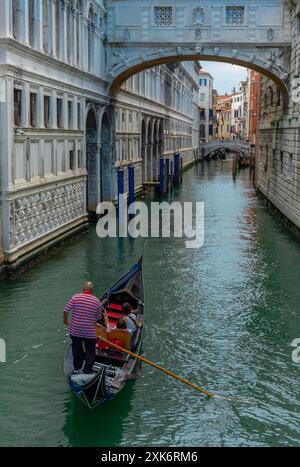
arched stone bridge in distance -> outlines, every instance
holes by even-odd
[[[211,0],[194,1],[188,0],[170,0],[163,3],[159,0],[139,1],[141,0],[107,0],[107,43],[108,49],[107,72],[110,79],[110,90],[113,95],[127,79],[138,72],[157,65],[173,62],[203,60],[225,62],[235,64],[256,70],[275,81],[287,100],[289,95],[290,81],[290,64],[291,30],[289,7],[291,2],[287,0],[243,0],[239,1]]]
[[[251,155],[251,144],[238,140],[213,140],[206,142],[200,143],[199,150],[199,155],[201,158],[205,158],[217,151],[223,149],[233,152],[238,153],[242,155],[249,156]]]

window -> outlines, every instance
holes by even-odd
[[[292,177],[293,173],[293,154],[290,153],[289,155],[288,162],[288,177]]]
[[[81,104],[79,103],[77,103],[77,128],[80,129],[81,129]]]
[[[273,157],[272,162],[273,160],[272,167],[274,172],[276,172],[276,152],[273,148]]]
[[[30,126],[32,127],[36,127],[36,115],[37,101],[37,97],[36,93],[30,93]]]
[[[266,159],[264,169],[265,173],[269,172],[268,171],[269,154],[269,149],[270,148],[266,147]]]
[[[82,150],[80,148],[77,152],[77,158],[78,168],[83,168],[82,154]]]
[[[15,126],[20,126],[21,124],[22,103],[22,91],[19,89],[14,89],[14,122]]]
[[[199,83],[201,87],[202,86],[207,86],[207,79],[201,78]]]
[[[73,103],[72,101],[68,101],[68,127],[69,129],[73,128],[72,122],[73,114]]]
[[[74,152],[75,151],[71,150],[69,152],[69,166],[70,170],[75,170],[75,161]]]
[[[173,23],[173,8],[171,7],[154,7],[154,24],[157,26],[171,26]]]
[[[284,153],[282,150],[280,153],[280,169],[281,173],[283,173],[284,157]]]
[[[44,96],[44,124],[45,128],[49,128],[50,126],[50,96]]]
[[[206,95],[205,93],[201,93],[200,96],[200,101],[203,102],[205,101]]]
[[[63,99],[59,98],[57,100],[57,126],[58,128],[62,128],[63,127],[62,116],[62,100]]]
[[[240,25],[244,24],[245,12],[245,7],[243,6],[227,6],[226,9],[226,24],[231,25]]]

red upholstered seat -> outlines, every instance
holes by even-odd
[[[122,306],[123,305],[115,304],[112,303],[108,305],[108,308],[112,310],[118,311],[122,311]]]
[[[119,313],[117,312],[109,311],[107,314],[108,318],[111,319],[118,319],[124,317],[124,314]]]

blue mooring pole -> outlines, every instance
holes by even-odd
[[[117,173],[118,179],[118,197],[124,194],[124,169],[122,168],[123,169],[118,169]]]
[[[174,153],[174,185],[177,186],[179,185],[179,181],[180,163],[180,153]]]
[[[160,160],[160,185],[159,187],[160,195],[163,195],[164,193],[164,162],[165,162],[163,157],[161,157]]]
[[[129,165],[128,170],[128,182],[129,202],[129,206],[134,206],[135,198],[135,166],[133,165]],[[129,210],[129,219],[131,219],[135,216],[132,214],[131,215]]]
[[[135,167],[134,165],[130,165],[128,168],[128,182],[129,200],[129,205],[131,205],[135,200]]]
[[[166,191],[169,191],[170,179],[170,161],[168,157],[166,160]]]
[[[118,193],[118,199],[119,219],[119,229],[122,229],[125,223],[125,213],[124,192],[124,170],[125,169],[121,168],[117,170]]]

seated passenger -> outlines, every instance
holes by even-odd
[[[111,331],[108,335],[108,340],[117,345],[123,348],[125,348],[130,349],[131,345],[131,334],[128,329],[126,323],[123,318],[119,318],[117,322],[117,325],[115,329]]]
[[[133,341],[137,335],[137,331],[141,324],[138,320],[136,314],[132,309],[128,302],[123,305],[123,310],[124,316],[125,314],[124,320],[126,323],[129,331],[132,335]]]

